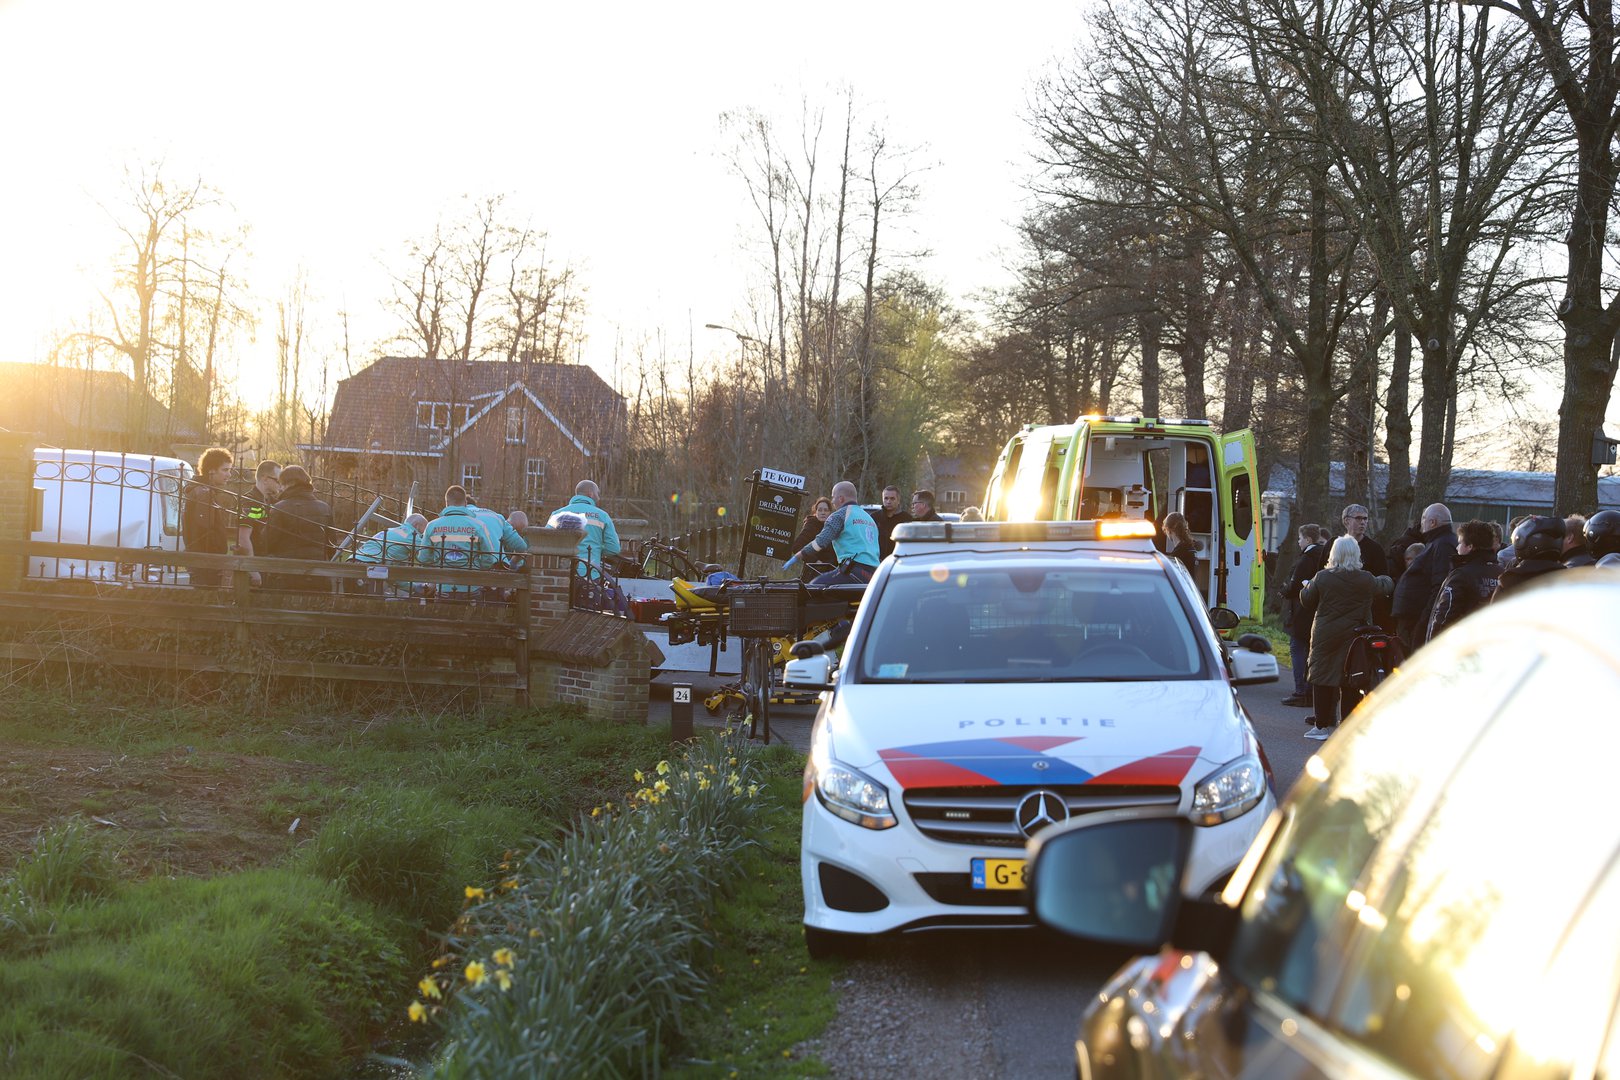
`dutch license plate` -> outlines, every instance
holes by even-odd
[[[1024,859],[999,859],[978,858],[971,860],[972,888],[983,890],[1023,890],[1028,865]]]

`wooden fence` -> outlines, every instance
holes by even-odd
[[[64,616],[104,618],[111,625],[141,628],[218,629],[230,634],[235,653],[182,653],[127,649],[70,650],[61,642],[0,641],[0,661],[27,662],[79,661],[187,673],[263,673],[267,659],[276,677],[511,690],[518,705],[529,703],[532,579],[530,573],[231,556],[0,539],[0,559],[23,557],[127,561],[136,553],[143,564],[223,571],[231,585],[220,587],[65,582],[25,579],[20,589],[0,592],[0,624],[43,630]],[[394,643],[430,647],[438,664],[357,664],[249,654],[261,631],[335,632],[364,644]],[[338,591],[345,581],[382,583],[381,572],[389,584],[482,587],[508,597],[500,602],[404,596],[367,596]],[[290,592],[252,587],[252,572],[310,579],[323,592]],[[501,670],[476,670],[492,661],[502,664]],[[301,607],[312,598],[319,608]]]

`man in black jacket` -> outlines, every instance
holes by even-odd
[[[282,496],[270,509],[265,528],[265,554],[283,558],[325,561],[331,558],[331,545],[329,537],[333,516],[330,506],[315,495],[310,476],[302,466],[291,465],[280,470]],[[326,582],[303,575],[277,575],[279,588],[303,591],[323,591]]]
[[[1420,520],[1421,534],[1419,538],[1425,545],[1424,550],[1412,560],[1396,584],[1392,608],[1400,638],[1409,656],[1424,642],[1433,600],[1450,569],[1457,550],[1457,541],[1449,508],[1439,502],[1425,508]]]
[[[1295,692],[1282,700],[1285,705],[1312,707],[1313,699],[1307,676],[1312,618],[1299,608],[1299,595],[1305,583],[1309,581],[1324,567],[1328,549],[1320,525],[1304,523],[1297,531],[1297,542],[1302,552],[1282,593],[1288,604],[1290,650]]]
[[[888,557],[893,549],[892,530],[896,525],[914,520],[906,510],[900,508],[900,491],[895,485],[889,485],[882,490],[882,510],[871,515],[878,529],[879,555],[880,560]]]
[[[1513,531],[1512,537],[1515,556],[1512,562],[1500,572],[1498,588],[1493,596],[1493,600],[1522,587],[1530,581],[1547,573],[1566,569],[1561,558],[1564,534],[1564,524],[1561,518],[1535,515],[1519,523]]]
[[[1494,546],[1495,535],[1488,522],[1473,519],[1458,528],[1457,553],[1453,560],[1453,568],[1443,582],[1435,599],[1425,639],[1430,641],[1443,630],[1489,602],[1497,587],[1500,565]]]
[[[921,489],[912,493],[911,500],[911,520],[918,522],[937,522],[943,520],[935,510],[935,495],[932,490]]]

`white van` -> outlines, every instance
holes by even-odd
[[[194,471],[183,459],[112,451],[73,450],[46,447],[34,449],[32,541],[130,548],[129,558],[112,561],[29,556],[26,575],[39,578],[84,578],[103,581],[164,581],[165,567],[144,565],[139,552],[150,550],[173,552],[181,549],[180,501],[183,487]]]

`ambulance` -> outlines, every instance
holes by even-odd
[[[983,507],[986,520],[1016,522],[1150,518],[1156,522],[1172,511],[1184,514],[1198,548],[1193,580],[1207,607],[1227,607],[1241,617],[1260,617],[1264,609],[1264,571],[1255,446],[1252,431],[1245,429],[1222,435],[1203,419],[1086,415],[1067,425],[1028,425],[1009,439],[992,472]]]

